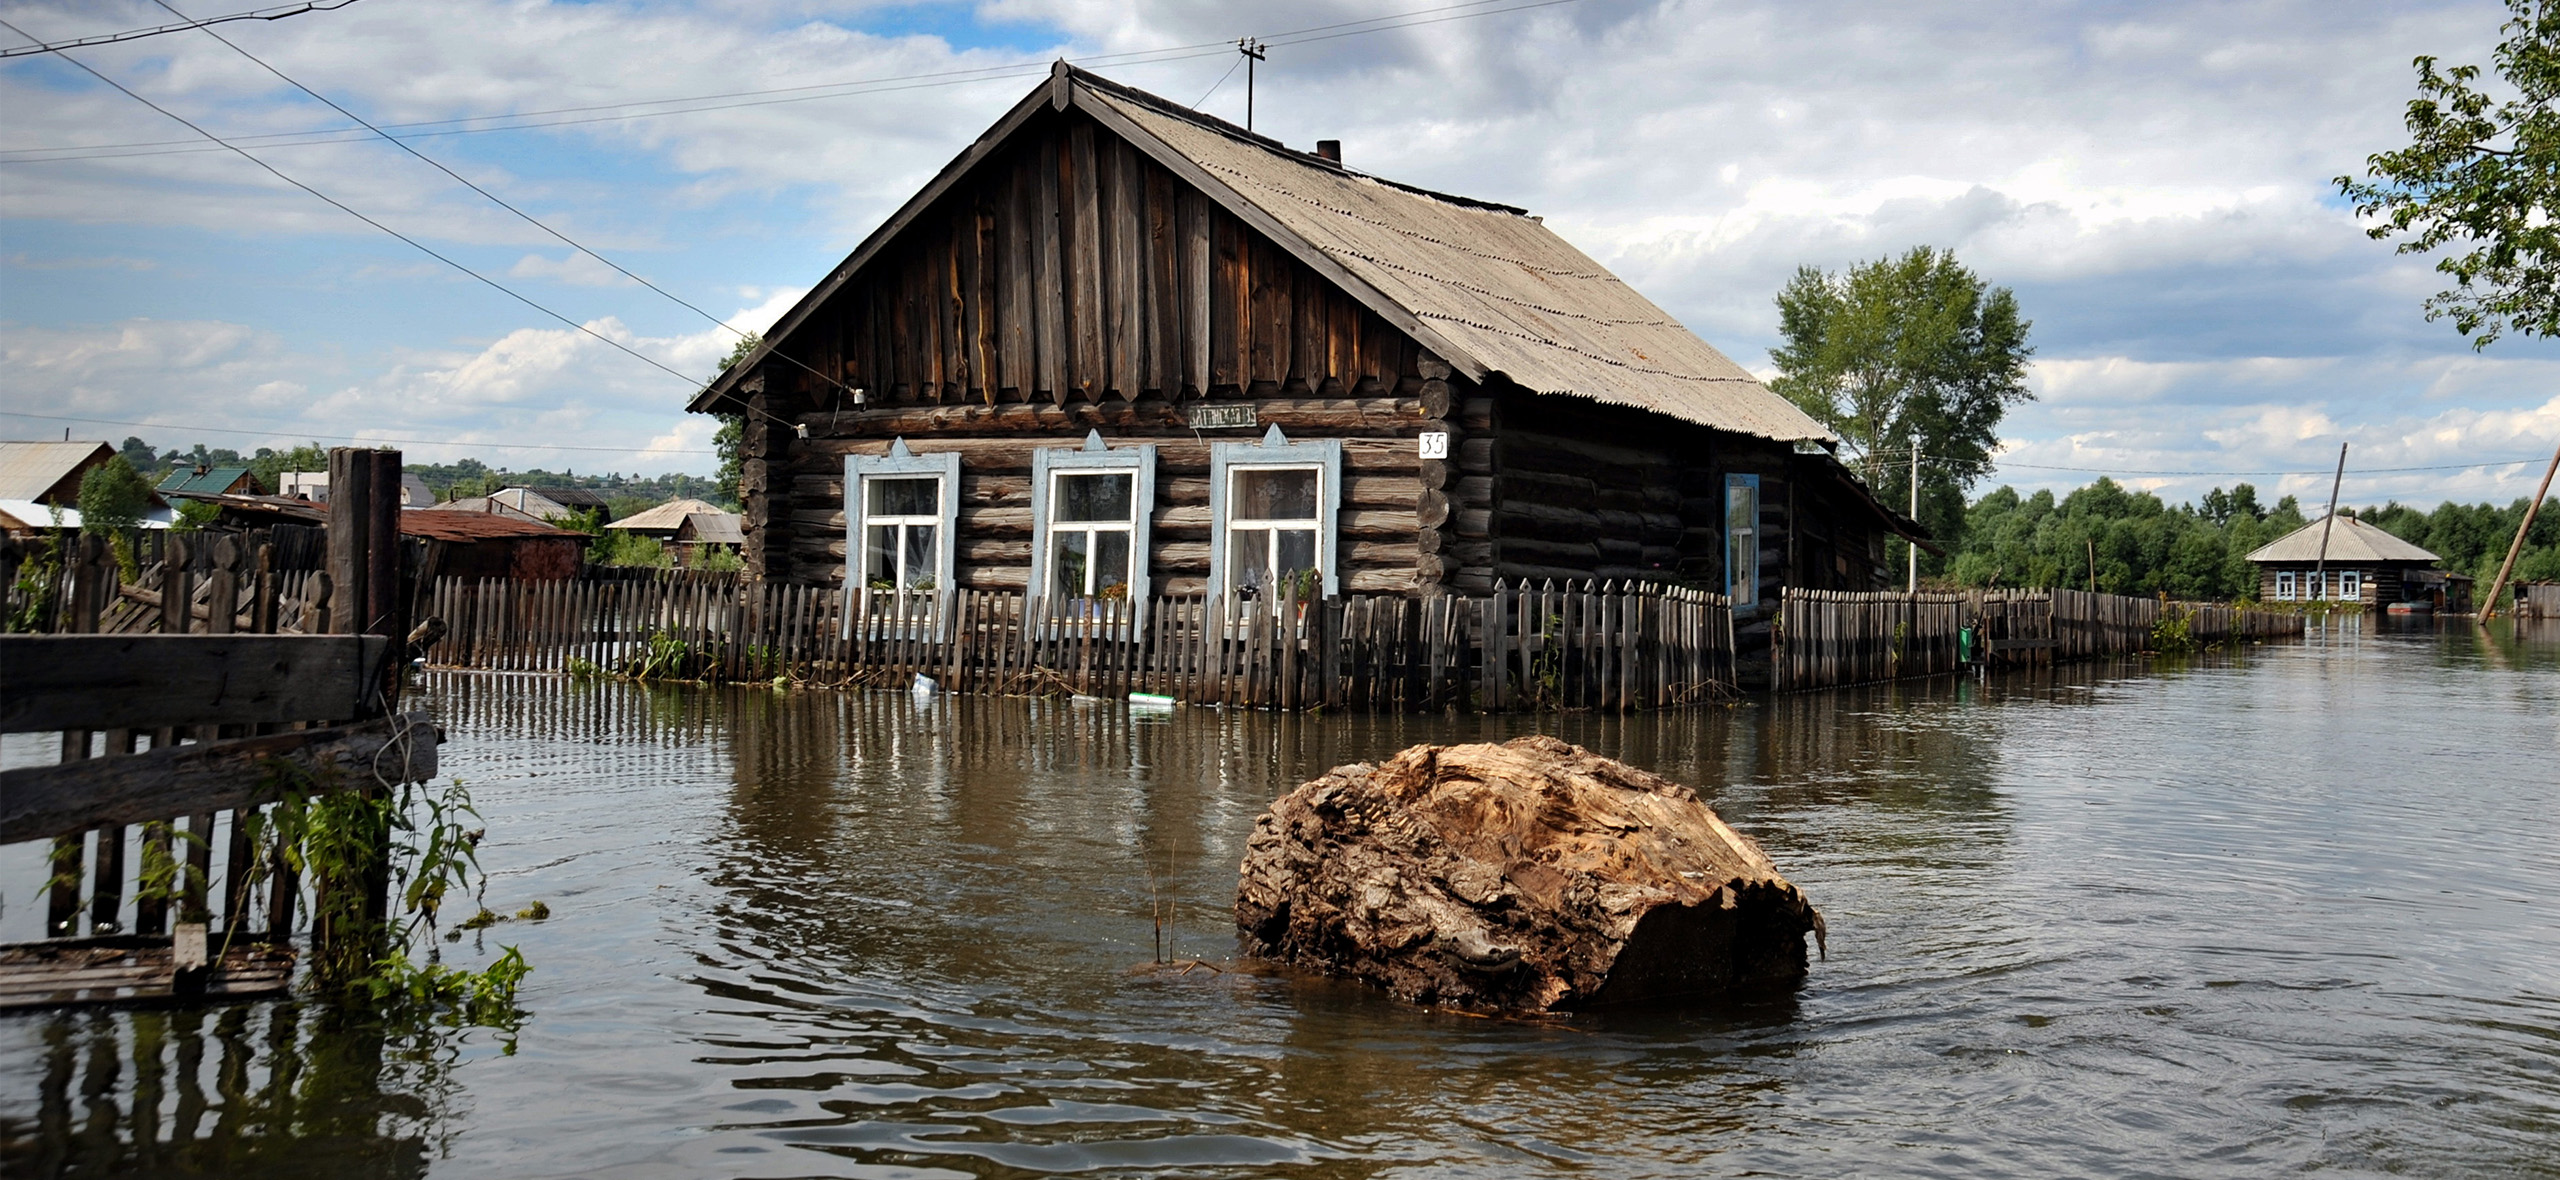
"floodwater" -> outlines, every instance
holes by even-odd
[[[139,1171],[329,1176],[1407,1176],[2560,1174],[2560,633],[2373,625],[2226,656],[1795,696],[1661,717],[1334,718],[883,694],[653,688],[495,675],[431,676],[427,692],[487,820],[493,907],[548,902],[549,921],[511,921],[448,950],[461,963],[516,944],[533,963],[521,1029],[393,1038],[310,1004],[0,1016],[0,1170],[11,1176]],[[1352,986],[1237,969],[1227,904],[1244,837],[1266,801],[1323,768],[1423,742],[1497,738],[1545,730],[1693,784],[1827,912],[1830,953],[1791,1000],[1738,1009],[1504,1021],[1414,1010]],[[1153,970],[1155,901],[1171,904],[1173,955],[1231,969]],[[10,898],[35,870],[6,861]]]

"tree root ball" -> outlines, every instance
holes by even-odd
[[[1822,918],[1757,845],[1726,824],[1687,787],[1542,735],[1496,744],[1410,747],[1382,763],[1341,766],[1279,799],[1257,819],[1241,870],[1234,914],[1250,954],[1370,982],[1409,1002],[1489,1010],[1537,1011],[1676,1002],[1801,981],[1807,970],[1806,933],[1823,936]]]

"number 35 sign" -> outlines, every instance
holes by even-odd
[[[1449,434],[1445,432],[1426,432],[1419,435],[1419,457],[1426,460],[1441,459],[1445,460],[1449,455]]]

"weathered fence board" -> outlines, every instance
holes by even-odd
[[[165,726],[273,723],[356,716],[392,645],[382,637],[234,634],[4,635],[0,641],[0,733],[44,732],[75,728],[152,728]],[[232,612],[225,608],[216,618],[228,622]]]

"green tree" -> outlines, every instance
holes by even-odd
[[[150,505],[153,489],[120,454],[87,470],[80,483],[78,501],[84,533],[117,536],[139,525]]]
[[[2506,37],[2492,54],[2498,74],[2513,92],[2501,98],[2479,87],[2481,68],[2473,64],[2441,68],[2433,55],[2415,57],[2419,95],[2405,110],[2410,146],[2370,156],[2365,179],[2341,175],[2335,182],[2362,216],[2381,218],[2367,232],[2378,241],[2406,234],[2398,253],[2429,253],[2452,246],[2465,252],[2439,258],[2435,268],[2455,284],[2425,301],[2428,319],[2448,318],[2481,349],[2510,329],[2532,336],[2560,337],[2560,105],[2560,0],[2506,0],[2511,17],[2500,26]]]
[[[716,496],[722,501],[733,506],[741,503],[740,484],[743,472],[743,415],[723,414],[718,416],[721,424],[715,433],[714,442],[719,462],[716,477]],[[744,336],[734,346],[722,363],[723,374],[753,353],[764,341],[759,333]]]
[[[1997,429],[2009,406],[2032,398],[2024,382],[2029,328],[2010,289],[1990,286],[1948,252],[1920,246],[1899,257],[1858,264],[1836,274],[1811,266],[1801,268],[1776,297],[1783,343],[1770,354],[1780,373],[1771,386],[1841,437],[1854,465],[1886,502],[1901,506],[1910,494],[1907,460],[1913,446],[1921,451],[1921,521],[1942,541],[1957,541],[1965,524],[1964,494],[1990,470]]]
[[[328,451],[315,441],[281,453],[268,448],[260,448],[247,464],[261,489],[271,494],[279,491],[279,476],[284,472],[329,471]]]

